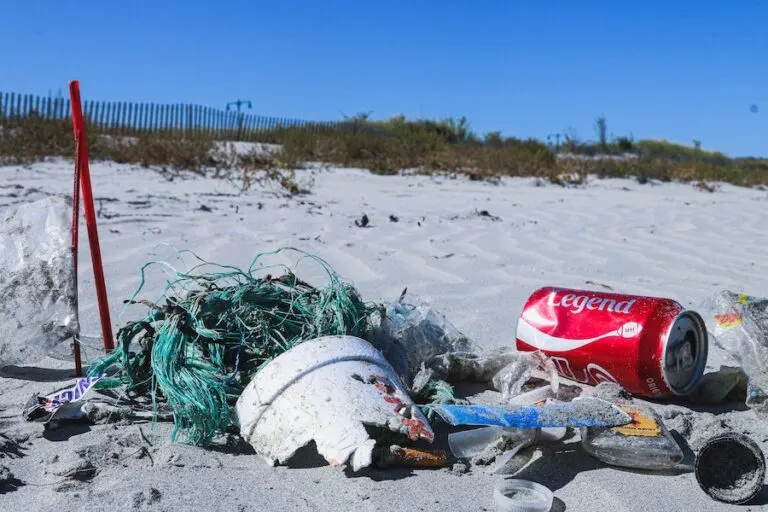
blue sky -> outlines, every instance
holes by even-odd
[[[735,156],[768,154],[768,2],[735,0],[730,2],[606,1],[438,0],[402,1],[223,1],[60,1],[4,0],[0,10],[2,61],[0,69],[0,91],[43,94],[65,90],[68,79],[78,78],[86,99],[167,103],[183,102],[222,107],[238,98],[253,100],[253,113],[324,121],[369,110],[376,119],[403,113],[409,117],[467,116],[476,132],[499,130],[508,136],[545,138],[548,134],[572,132],[582,138],[595,139],[594,118],[604,113],[611,133],[639,138],[664,138],[689,144],[694,139]],[[749,112],[752,103],[761,107],[758,113]]]

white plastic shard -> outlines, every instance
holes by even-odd
[[[297,450],[314,440],[319,453],[333,466],[349,463],[354,472],[372,464],[374,441],[365,427],[379,427],[407,435],[412,440],[423,439],[432,442],[434,434],[427,420],[407,394],[397,374],[381,353],[365,340],[350,336],[327,336],[305,342],[280,355],[258,372],[237,400],[236,409],[241,435],[271,465],[288,461]]]
[[[77,286],[71,252],[72,203],[69,197],[49,197],[38,201],[27,203],[5,210],[0,216],[0,366],[33,363],[43,358],[53,347],[77,333],[79,329],[77,311]]]

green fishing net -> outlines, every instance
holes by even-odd
[[[160,302],[136,301],[145,283],[146,264],[142,271],[141,284],[129,302],[146,304],[150,310],[143,319],[129,323],[118,331],[116,349],[90,367],[88,376],[110,375],[97,384],[103,388],[124,387],[128,395],[147,395],[167,401],[174,417],[173,440],[181,433],[191,444],[204,445],[233,424],[231,406],[258,370],[277,356],[303,341],[326,335],[351,335],[364,338],[380,320],[383,310],[382,305],[365,303],[352,285],[342,281],[329,265],[317,257],[296,249],[286,248],[257,255],[247,270],[218,266],[217,272],[197,273],[198,266],[170,280]],[[290,267],[282,265],[262,265],[264,257],[288,251],[298,253],[299,261],[307,259],[319,266],[329,279],[325,286],[317,288],[299,279]],[[282,269],[281,275],[264,274]]]

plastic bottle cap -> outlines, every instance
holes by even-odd
[[[749,502],[762,490],[766,473],[766,468],[764,456],[760,448],[753,440],[746,436],[734,433],[727,433],[710,438],[698,454],[695,463],[695,475],[700,487],[711,497],[718,501],[733,504],[743,504]]]
[[[552,491],[540,484],[525,480],[504,478],[498,482],[494,490],[494,501],[498,512],[547,512],[551,509],[554,497]]]

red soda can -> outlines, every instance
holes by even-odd
[[[698,313],[684,309],[682,305],[671,299],[549,287],[545,287],[534,292],[526,302],[517,324],[516,345],[519,351],[541,351],[553,361],[560,375],[578,382],[595,385],[604,381],[615,382],[631,393],[639,396],[654,397],[691,394],[701,378],[707,364],[708,338],[704,321]]]

